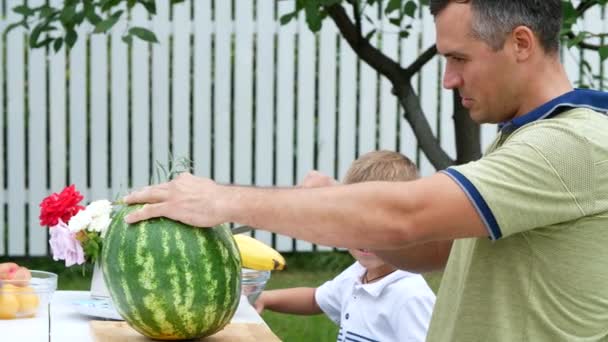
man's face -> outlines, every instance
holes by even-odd
[[[493,51],[489,45],[472,35],[472,16],[470,4],[452,3],[436,16],[436,38],[438,52],[446,57],[446,64],[443,85],[446,89],[458,89],[462,99],[462,105],[469,110],[471,118],[477,123],[495,123],[510,120],[517,114],[517,101],[519,94],[516,80],[518,68],[508,45],[498,51]]]

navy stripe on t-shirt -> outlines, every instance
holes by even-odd
[[[449,168],[440,172],[444,173],[455,181],[460,186],[476,209],[488,231],[489,235],[492,240],[496,240],[502,238],[502,233],[493,213],[481,194],[479,192],[475,186],[464,175],[452,168]]]

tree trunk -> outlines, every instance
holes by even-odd
[[[467,109],[462,106],[461,98],[457,90],[453,91],[454,113],[453,117],[455,129],[455,140],[457,156],[456,164],[461,164],[481,158],[482,154],[480,144],[480,126],[471,119]]]

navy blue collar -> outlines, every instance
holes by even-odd
[[[591,109],[603,113],[608,113],[608,93],[589,89],[575,89],[556,98],[546,103],[526,114],[510,121],[499,124],[499,129],[506,133],[511,132],[529,123],[551,117],[569,109],[582,107]]]

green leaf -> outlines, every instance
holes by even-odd
[[[35,14],[34,10],[25,5],[20,5],[13,8],[13,12],[20,14],[27,17],[28,16]]]
[[[73,29],[68,29],[65,36],[65,44],[70,48],[72,48],[76,42],[78,37],[78,36],[75,30]]]
[[[285,25],[287,24],[293,19],[297,17],[297,12],[294,11],[294,12],[286,14],[282,16],[281,15],[280,21],[281,25]]]
[[[142,40],[153,43],[157,43],[158,41],[154,33],[147,29],[140,27],[133,27],[129,29],[129,35],[133,35],[137,37]]]
[[[404,5],[403,12],[406,15],[414,19],[416,11],[418,7],[418,6],[414,1],[410,0]]]
[[[401,26],[401,20],[403,19],[399,18],[389,18],[389,22],[393,25],[399,27]]]
[[[124,11],[123,10],[119,10],[106,19],[101,21],[96,25],[94,30],[93,33],[104,33],[111,29],[116,23],[120,18],[120,17]]]
[[[321,17],[320,15],[318,6],[313,2],[308,2],[305,8],[306,21],[310,30],[313,32],[317,32],[321,29],[322,23]]]
[[[586,32],[584,31],[580,32],[573,38],[574,39],[569,40],[567,45],[569,49],[570,48],[576,45],[577,45],[584,40],[586,36]]]
[[[374,29],[372,30],[365,35],[365,39],[368,40],[369,40],[373,37],[376,32],[376,29]]]
[[[148,0],[150,1],[143,0],[139,0],[139,3],[143,5],[146,10],[147,10],[149,14],[154,15],[156,14],[156,5],[154,0]]]
[[[53,48],[55,52],[58,52],[61,48],[63,45],[63,39],[64,38],[60,37],[56,39],[55,40],[53,44]]]
[[[406,30],[402,31],[400,31],[399,36],[399,37],[404,39],[409,37],[410,36],[410,32]]]
[[[25,20],[21,20],[23,21],[16,22],[8,25],[2,33],[3,35],[7,35],[11,31],[16,28],[21,26],[23,27],[27,27],[26,22]]]
[[[61,12],[60,19],[60,21],[68,26],[70,25],[68,24],[73,24],[75,15],[76,15],[76,7],[75,5],[73,6],[68,6],[64,8]]]
[[[385,14],[389,14],[395,11],[400,9],[401,5],[401,0],[389,0],[388,4],[386,6],[385,10]]]
[[[601,46],[598,51],[599,52],[600,60],[603,61],[607,59],[608,57],[608,46]]]
[[[121,37],[122,41],[128,44],[131,44],[132,42],[132,36],[128,34]]]

